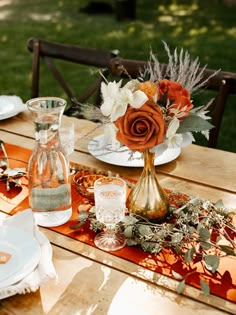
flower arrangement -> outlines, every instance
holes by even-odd
[[[192,93],[204,85],[211,76],[207,80],[203,80],[203,74],[205,66],[200,72],[198,58],[192,61],[188,52],[182,49],[178,55],[176,48],[172,56],[168,46],[164,42],[164,46],[169,58],[169,62],[164,73],[158,60],[152,52],[150,54],[150,60],[146,69],[141,73],[139,79],[132,79],[122,86],[122,79],[118,82],[102,82],[101,88],[102,100],[101,108],[102,120],[105,124],[103,144],[111,143],[113,149],[117,149],[121,146],[127,146],[132,152],[137,151],[142,152],[148,149],[152,152],[160,153],[168,148],[182,147],[186,146],[194,141],[193,132],[201,132],[207,139],[209,135],[209,130],[214,126],[209,122],[208,109],[210,102],[205,106],[201,106],[195,108],[191,100]]]

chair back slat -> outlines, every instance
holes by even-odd
[[[39,94],[39,76],[40,58],[40,48],[39,46],[40,44],[38,40],[35,40],[33,44],[33,48],[32,53],[33,51],[32,71],[32,86],[31,97],[37,97]]]
[[[117,56],[118,52],[114,51],[96,49],[92,48],[84,48],[76,45],[72,45],[57,43],[35,38],[30,38],[27,45],[29,51],[33,53],[32,70],[32,86],[31,97],[35,97],[39,96],[40,76],[40,69],[41,61],[43,61],[47,66],[72,103],[77,105],[80,103],[86,102],[93,94],[95,105],[99,106],[101,98],[100,95],[100,86],[103,79],[98,72],[98,77],[85,92],[77,97],[54,62],[54,59],[61,60],[78,64],[98,68],[103,73],[104,77],[109,74],[108,69],[111,59]]]
[[[212,112],[211,110],[212,116],[212,123],[215,127],[210,130],[209,137],[208,146],[214,148],[216,148],[221,126],[223,117],[228,97],[230,93],[231,80],[229,79],[225,79],[224,81],[223,79],[219,88],[219,91],[212,105],[211,104]]]
[[[75,97],[72,91],[69,87],[67,83],[65,81],[59,70],[56,67],[51,58],[46,57],[44,56],[43,58],[48,67],[51,71],[55,78],[59,83],[66,93],[69,98],[70,99],[74,97]]]
[[[100,50],[93,48],[86,48],[75,45],[71,45],[52,42],[40,39],[31,38],[28,42],[28,47],[29,51],[33,52],[35,40],[40,43],[40,55],[44,55],[52,58],[61,59],[77,63],[94,66],[102,68],[107,66],[109,61],[111,57],[114,57],[118,55],[114,51],[104,50]]]

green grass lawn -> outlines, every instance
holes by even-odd
[[[150,46],[162,62],[166,61],[162,41],[166,41],[172,50],[175,47],[188,49],[194,58],[198,56],[202,65],[208,64],[208,68],[219,69],[225,71],[236,72],[236,24],[235,19],[236,7],[227,8],[220,0],[207,1],[203,0],[181,0],[137,0],[137,18],[133,21],[116,21],[114,14],[87,15],[80,12],[80,8],[84,7],[89,1],[81,0],[0,0],[0,61],[1,65],[0,86],[0,94],[13,95],[18,95],[25,101],[30,98],[31,88],[31,56],[26,47],[28,38],[37,37],[69,44],[77,44],[81,46],[108,49],[118,49],[123,57],[147,60],[149,56]],[[232,96],[228,102],[224,118],[218,146],[219,149],[236,152],[236,129],[235,125],[236,109],[236,96]],[[90,75],[88,71],[85,76],[79,68],[72,66],[67,73],[68,80],[73,81],[77,95],[85,88]],[[40,91],[42,95],[54,95],[66,97],[52,78],[44,73]],[[113,5],[114,0],[103,0]]]

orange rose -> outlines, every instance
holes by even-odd
[[[124,116],[118,118],[115,124],[118,129],[116,139],[125,145],[133,151],[137,151],[142,152],[147,149],[152,148],[157,145],[163,142],[164,138],[165,130],[165,123],[160,107],[152,101],[147,101],[144,105],[139,108],[135,108],[128,106],[127,110]]]
[[[158,89],[157,85],[153,82],[149,81],[144,81],[146,82],[142,82],[137,86],[137,90],[140,90],[145,93],[150,101],[152,101],[156,102],[158,97]]]
[[[177,82],[171,81],[165,79],[158,83],[159,91],[159,100],[163,97],[166,92],[167,94],[167,98],[171,103],[171,104],[168,108],[167,114],[168,116],[168,111],[171,116],[170,110],[172,109],[176,109],[178,108],[180,112],[184,111],[184,114],[181,115],[181,120],[189,115],[189,111],[193,108],[193,104],[191,102],[190,98],[190,94],[182,85]],[[186,107],[185,109],[183,108]]]

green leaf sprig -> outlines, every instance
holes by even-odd
[[[133,214],[127,213],[123,221],[119,224],[118,228],[123,231],[126,238],[126,244],[129,246],[139,246],[146,252],[158,255],[164,249],[170,249],[183,260],[184,263],[193,266],[196,262],[201,262],[204,270],[213,274],[218,273],[218,269],[221,257],[228,256],[236,256],[236,228],[233,222],[233,218],[236,213],[225,208],[221,200],[214,204],[210,201],[192,197],[192,196],[182,198],[180,193],[169,192],[168,195],[171,206],[170,214],[166,221],[162,223],[154,223],[143,217]],[[95,211],[94,207],[87,213],[80,212],[78,216],[79,226],[90,221],[90,228],[97,233],[105,227],[96,220]],[[185,275],[181,275],[172,270],[172,274],[175,279],[180,281],[177,287],[177,292],[182,293],[184,289],[187,277],[196,271],[191,268],[192,271]],[[207,282],[201,276],[199,285],[205,295],[210,295],[210,288]]]

